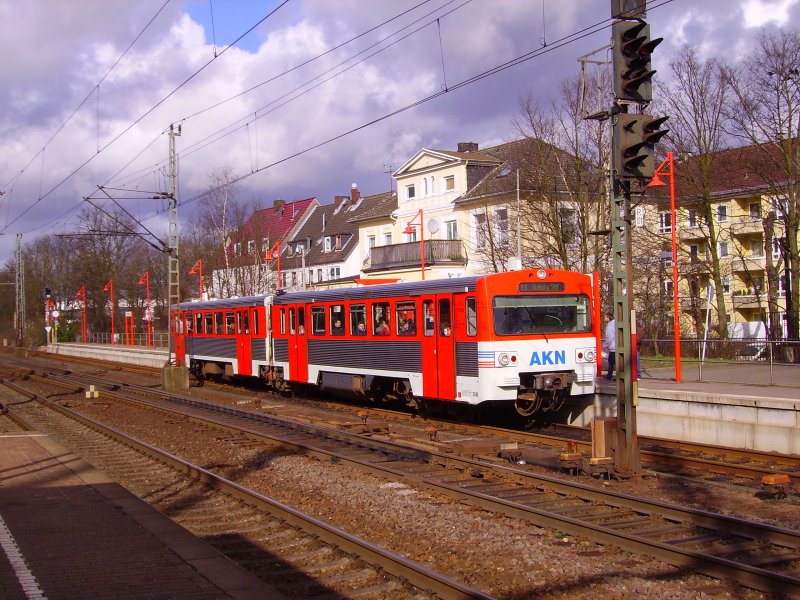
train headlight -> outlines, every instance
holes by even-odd
[[[596,357],[595,351],[594,349],[590,349],[585,352],[585,360],[588,362],[594,362]]]
[[[596,357],[596,352],[595,348],[581,348],[576,350],[576,362],[585,362],[590,363],[595,361]]]
[[[505,351],[501,352],[495,352],[495,367],[507,367],[509,366],[514,367],[518,365],[518,359],[517,352],[513,351]]]
[[[545,279],[547,275],[546,270],[542,269],[539,269],[537,272],[537,277],[540,279]]]

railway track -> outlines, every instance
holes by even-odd
[[[465,444],[460,455],[437,452],[417,443],[403,444],[381,439],[382,431],[365,427],[362,433],[300,424],[256,412],[178,396],[147,388],[124,386],[117,390],[103,392],[123,400],[141,403],[199,423],[242,435],[242,443],[276,444],[319,459],[352,465],[393,481],[406,482],[420,488],[432,490],[485,509],[571,534],[585,536],[604,544],[611,544],[722,579],[730,579],[766,592],[800,598],[800,532],[627,495],[537,473],[504,461],[486,444],[475,446]],[[61,380],[67,385],[78,385],[70,376],[49,377],[48,382]],[[97,385],[120,386],[97,380]]]
[[[37,402],[8,403],[6,420],[12,419],[22,427],[32,427],[55,434],[63,443],[112,476],[184,527],[207,541],[218,550],[242,565],[289,598],[428,598],[432,597],[460,599],[491,597],[382,548],[378,547],[180,458],[27,391],[11,381],[3,380],[5,386]]]
[[[639,435],[638,439],[643,466],[660,473],[697,477],[701,476],[707,479],[719,478],[733,480],[740,484],[759,486],[763,476],[778,473],[786,474],[795,489],[800,489],[800,456],[779,455],[774,453],[650,437]],[[500,427],[483,426],[437,419],[430,419],[440,431],[450,430],[459,434],[491,438],[512,439],[535,448],[552,449],[555,454],[568,450],[591,456],[592,446],[589,432],[585,428],[554,426],[551,433],[530,431]],[[80,364],[144,375],[157,374],[157,369],[126,365],[95,359],[82,358],[75,361]],[[409,422],[420,421],[414,415],[390,409],[369,407],[369,413],[375,417]],[[552,461],[545,460],[542,465],[552,467]],[[43,357],[53,356],[45,353],[37,353]],[[365,409],[353,408],[354,413]],[[70,362],[77,357],[69,357]],[[339,410],[343,405],[337,404]]]

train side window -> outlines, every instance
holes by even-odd
[[[213,313],[205,313],[205,335],[212,335],[214,331],[213,330]]]
[[[253,335],[260,335],[259,309],[254,309],[252,315]]]
[[[203,334],[202,324],[203,326],[203,314],[199,312],[194,314],[195,325],[194,328],[195,334]]]
[[[279,311],[280,327],[280,333],[285,336],[286,333],[286,309],[281,307]]]
[[[305,335],[305,307],[298,307],[297,311],[298,321],[298,333],[301,335]]]
[[[243,333],[249,335],[250,333],[250,327],[249,310],[245,310],[242,314]]]
[[[334,305],[330,307],[331,334],[339,336],[344,335],[345,331],[344,326],[344,305]]]
[[[362,304],[354,304],[350,306],[350,331],[352,335],[366,335],[367,331],[366,314],[366,305]]]
[[[311,308],[312,331],[313,335],[325,335],[326,331],[325,314],[325,308],[322,306],[315,306]]]
[[[476,336],[478,331],[477,314],[477,305],[476,298],[472,297],[468,297],[466,300],[466,309],[467,321],[466,325],[467,331],[467,335],[472,336]]]
[[[390,303],[386,302],[376,302],[372,304],[372,320],[374,327],[374,331],[376,335],[390,335],[391,329],[391,321],[390,316],[391,312]]]
[[[214,313],[214,333],[219,335],[224,334],[224,330],[223,313],[220,311]]]
[[[417,322],[416,305],[415,301],[404,301],[396,303],[396,316],[395,320],[397,325],[397,334],[401,336],[411,336],[416,335],[416,326]]]
[[[235,328],[234,313],[231,311],[227,311],[225,314],[225,322],[226,326],[225,331],[226,334],[235,334]]]
[[[450,299],[440,299],[438,303],[439,321],[439,332],[441,336],[450,336],[452,332],[451,304]]]
[[[289,333],[293,335],[296,330],[296,316],[294,308],[290,308],[288,312],[289,316]]]
[[[244,332],[242,320],[242,314],[239,310],[235,314],[235,319],[236,325],[235,332],[237,335],[241,335]]]
[[[433,336],[435,329],[434,325],[435,323],[435,317],[434,304],[432,300],[425,300],[423,303],[423,334],[426,336]]]

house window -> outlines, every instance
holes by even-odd
[[[390,232],[386,232],[388,233],[384,233],[384,245],[391,245],[392,243],[392,233]]]
[[[234,250],[235,256],[241,256],[242,252],[242,246],[240,242],[237,242],[234,247]]]
[[[324,252],[331,252],[332,248],[332,239],[329,235],[324,238]]]
[[[728,250],[728,243],[726,242],[718,242],[718,253],[720,258],[726,257],[729,255]]]
[[[780,197],[778,198],[773,198],[771,201],[771,210],[775,215],[776,221],[784,221],[789,208],[788,205],[788,197]]]
[[[455,179],[453,175],[445,177],[444,178],[445,190],[447,191],[451,191],[455,189]]]
[[[475,222],[476,244],[476,250],[484,250],[486,245],[486,215],[483,213],[478,213],[474,215]]]
[[[453,240],[458,239],[457,222],[456,220],[445,221],[446,235],[446,239]]]
[[[697,262],[699,257],[699,246],[695,244],[691,244],[689,247],[689,251],[690,261],[693,263]]]
[[[405,242],[415,242],[417,239],[416,228],[411,228],[413,229],[409,232],[404,232]]]
[[[331,267],[329,270],[330,279],[338,279],[340,276],[340,267]]]
[[[406,186],[406,195],[407,199],[414,199],[415,197],[415,186],[412,184]]]
[[[763,243],[761,238],[754,238],[750,240],[750,251],[751,257],[764,257],[763,248]]]
[[[435,194],[435,180],[434,176],[430,176],[430,193],[431,195]]]
[[[728,218],[727,204],[721,204],[717,206],[717,220],[720,222],[727,222]]]
[[[261,249],[261,253],[266,253],[269,247],[269,240],[266,238],[262,238]]]
[[[772,238],[772,259],[776,260],[780,259],[781,255],[782,255],[781,248],[783,242],[783,238]]]
[[[725,275],[722,279],[723,292],[726,294],[730,294],[730,277]]]
[[[659,215],[659,233],[664,234],[671,233],[672,229],[672,217],[670,212],[660,212]]]
[[[783,271],[778,278],[778,295],[781,297],[785,297],[787,288],[787,279],[788,275],[787,271]]]
[[[296,286],[297,282],[297,273],[296,271],[292,271],[291,274],[291,283],[292,287]]]
[[[367,239],[368,244],[368,248],[374,248],[376,245],[376,238],[374,235],[370,235]]]
[[[499,247],[503,248],[507,247],[509,240],[509,229],[508,210],[504,208],[495,211],[495,220],[497,227],[497,236],[499,243]]]
[[[256,244],[254,240],[249,240],[247,243],[247,248],[248,254],[253,255],[256,253]]]
[[[688,227],[695,228],[699,226],[698,215],[696,209],[689,209],[688,212],[687,219]]]
[[[335,250],[341,250],[343,245],[342,235],[338,235],[336,236],[335,237]]]
[[[673,295],[673,282],[670,278],[670,280],[665,280],[664,283],[664,288],[665,292],[668,297],[672,297]]]
[[[323,271],[320,267],[320,269],[317,269],[317,282],[322,282],[323,280]]]
[[[423,178],[424,190],[424,196],[428,196],[430,193],[428,185],[428,180],[427,178]]]
[[[761,203],[749,203],[749,215],[750,219],[761,219]]]

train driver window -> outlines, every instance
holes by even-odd
[[[205,313],[205,334],[209,335],[213,334],[213,313]]]
[[[411,301],[396,302],[396,312],[395,321],[397,324],[397,334],[401,336],[411,336],[416,335],[416,327],[417,319],[415,302]]]
[[[330,309],[331,333],[333,335],[339,336],[344,335],[345,331],[344,326],[344,309],[343,305],[333,305]]]
[[[226,323],[225,333],[230,335],[235,333],[235,328],[234,313],[231,311],[227,311],[225,314],[225,325]]]
[[[467,335],[472,336],[476,336],[478,331],[477,316],[477,305],[476,298],[472,297],[468,297],[466,300],[467,330]]]
[[[294,308],[289,308],[289,333],[293,335],[296,331],[295,310]]]
[[[313,335],[325,335],[326,331],[325,314],[325,308],[321,306],[315,306],[311,308],[312,330]]]
[[[203,326],[203,314],[199,312],[194,314],[195,323],[194,330],[195,334],[203,334],[202,324]]]
[[[215,327],[214,332],[219,335],[224,334],[225,331],[223,325],[223,317],[224,319],[223,313],[220,311],[214,313],[215,317]]]
[[[363,336],[367,334],[366,311],[366,305],[362,304],[354,304],[350,306],[350,329],[351,335]]]
[[[252,314],[252,319],[253,335],[260,335],[259,313],[258,309],[253,309]]]
[[[423,334],[426,336],[433,336],[435,329],[435,317],[434,304],[432,300],[425,300],[423,303]]]
[[[450,299],[440,299],[438,303],[439,315],[439,332],[441,336],[450,336],[452,333],[451,329],[452,325],[451,314],[451,304]]]
[[[372,321],[374,325],[374,331],[375,335],[386,336],[390,335],[391,331],[390,306],[389,302],[377,302],[372,304]]]

